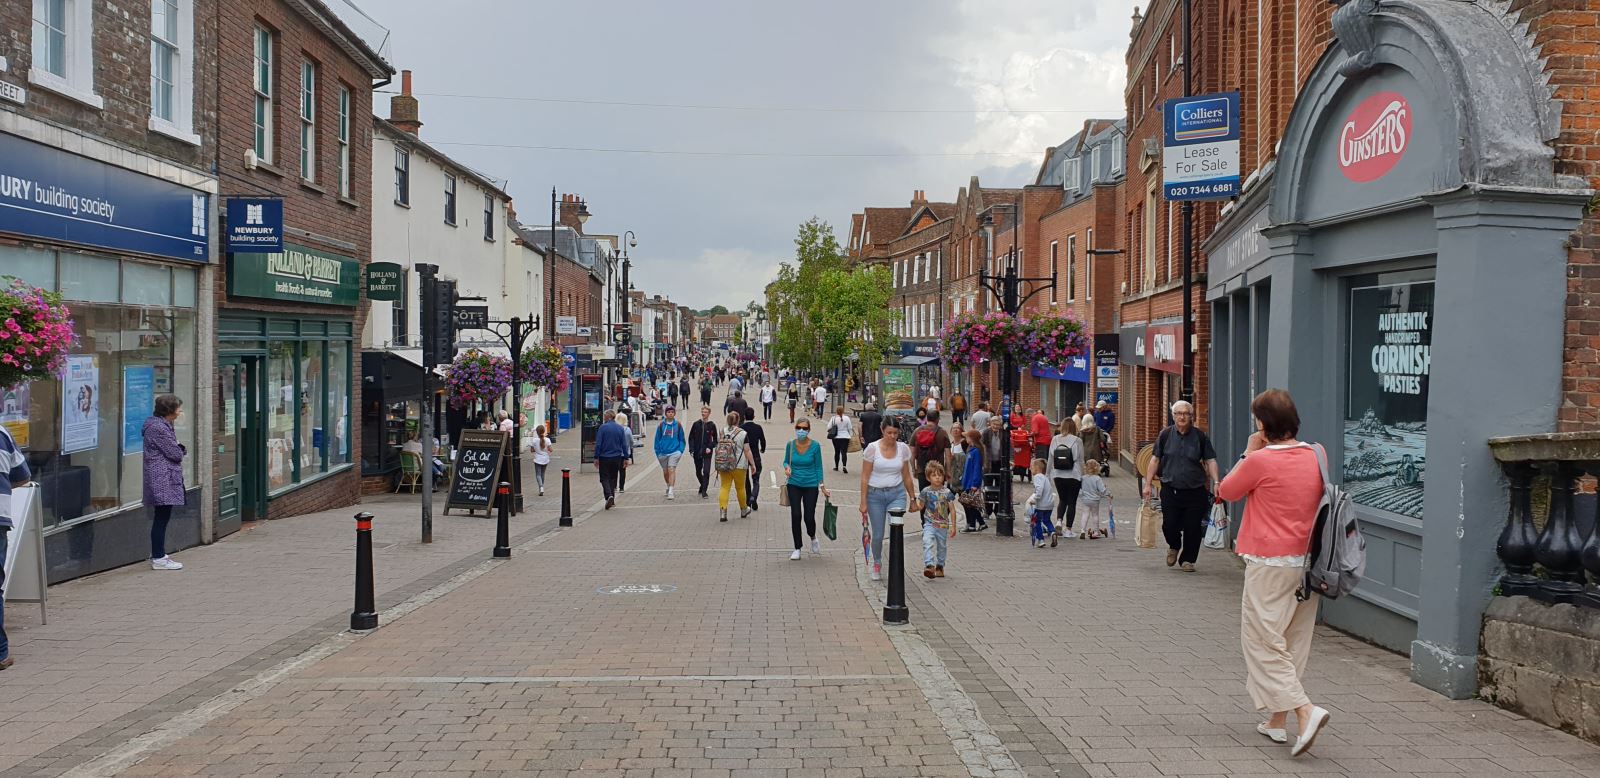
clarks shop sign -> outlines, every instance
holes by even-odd
[[[233,296],[252,297],[353,307],[359,302],[360,266],[356,259],[285,243],[285,251],[278,253],[231,253],[228,271],[228,293]]]

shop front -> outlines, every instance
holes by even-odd
[[[1170,423],[1170,406],[1181,397],[1182,356],[1179,352],[1182,324],[1176,319],[1126,325],[1119,330],[1115,358],[1120,360],[1120,367],[1107,365],[1096,369],[1108,375],[1101,387],[1115,382],[1119,387],[1111,399],[1117,401],[1118,421],[1112,437],[1117,441],[1122,463],[1131,470],[1139,450],[1153,443],[1160,430]],[[1107,361],[1113,357],[1108,339],[1097,341]]]
[[[359,302],[360,266],[355,258],[286,243],[282,253],[230,253],[226,288],[231,302],[264,299],[319,305],[319,314],[225,307],[219,312],[217,327],[219,417],[216,428],[218,532],[235,530],[241,521],[293,515],[328,504],[347,504],[356,487],[338,476],[355,473],[352,446],[353,355],[357,353],[353,310]],[[326,496],[343,488],[341,497]]]
[[[1493,585],[1496,541],[1506,516],[1505,493],[1485,440],[1491,436],[1550,432],[1560,404],[1568,240],[1591,193],[1555,173],[1552,148],[1559,112],[1538,77],[1537,56],[1491,4],[1393,0],[1374,10],[1352,2],[1335,12],[1334,27],[1340,38],[1314,70],[1289,119],[1277,165],[1222,223],[1207,247],[1213,326],[1212,422],[1224,462],[1237,455],[1250,431],[1248,399],[1264,387],[1288,388],[1301,411],[1301,438],[1325,444],[1362,522],[1367,544],[1366,578],[1351,596],[1322,604],[1322,618],[1336,627],[1410,655],[1414,680],[1455,698],[1474,694],[1482,612]]]
[[[174,511],[166,543],[171,551],[202,541],[202,501],[209,463],[195,434],[207,414],[198,398],[199,365],[197,331],[211,253],[207,229],[210,194],[0,132],[0,276],[12,276],[41,289],[60,293],[71,312],[77,338],[60,377],[0,388],[0,420],[18,442],[41,489],[48,580],[54,583],[150,558],[147,511],[142,506],[143,424],[151,415],[156,395],[175,394],[185,402],[176,426],[177,439],[191,452],[183,464],[188,503]],[[194,173],[196,182],[214,183]]]
[[[1049,419],[1059,420],[1073,413],[1078,403],[1093,405],[1089,391],[1091,376],[1090,364],[1093,358],[1086,355],[1073,358],[1064,369],[1035,364],[1031,370],[1031,375],[1040,380],[1041,409]]]

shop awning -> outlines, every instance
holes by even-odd
[[[418,364],[405,356],[404,352],[364,351],[362,355],[362,372],[364,385],[382,392],[385,402],[421,399],[423,395],[423,370]]]
[[[930,364],[935,364],[939,362],[939,358],[935,356],[905,356],[890,364],[912,366],[922,366]]]

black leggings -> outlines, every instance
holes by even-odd
[[[798,552],[802,547],[802,539],[801,528],[803,519],[806,535],[812,539],[816,540],[816,509],[819,492],[819,486],[798,486],[790,484],[785,486],[789,492],[789,504],[791,516],[791,525],[794,547]]]
[[[847,467],[848,463],[848,453],[849,439],[845,438],[833,438],[834,450],[834,466],[838,467],[842,466]]]
[[[1082,479],[1057,477],[1053,479],[1057,495],[1056,517],[1058,525],[1062,525],[1068,529],[1072,528],[1075,520],[1077,503],[1082,484]]]
[[[152,521],[150,534],[151,554],[151,559],[159,559],[166,556],[164,549],[164,541],[173,506],[167,505],[152,506]]]

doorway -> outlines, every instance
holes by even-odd
[[[237,531],[242,522],[260,519],[265,516],[259,416],[261,361],[259,356],[227,356],[219,359],[217,378],[219,404],[216,414],[215,438],[217,442],[217,535],[221,536]]]

